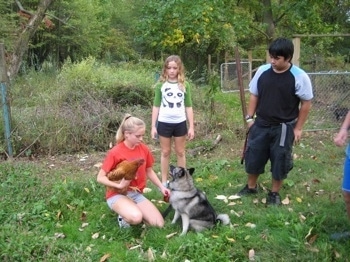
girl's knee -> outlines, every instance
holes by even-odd
[[[171,150],[165,150],[167,151],[164,150],[162,151],[161,152],[161,156],[164,158],[169,158],[171,153]]]
[[[140,224],[143,220],[142,213],[140,212],[141,213],[136,213],[128,214],[128,216],[124,217],[124,220],[129,223],[129,224],[134,225]]]
[[[178,158],[182,158],[185,157],[185,151],[176,151],[176,154]]]

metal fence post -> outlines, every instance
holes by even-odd
[[[9,157],[13,157],[13,153],[11,139],[11,132],[10,109],[8,104],[7,93],[7,89],[6,84],[8,79],[7,78],[5,57],[4,44],[0,42],[0,73],[1,95],[2,99],[1,101],[3,110],[3,114],[5,131],[5,139],[7,146],[7,152]]]

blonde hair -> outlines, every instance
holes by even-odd
[[[178,80],[179,88],[183,91],[185,91],[185,70],[184,66],[180,57],[176,55],[172,55],[167,58],[166,59],[164,62],[160,78],[161,83],[162,82],[166,82],[168,78],[167,72],[166,72],[169,62],[174,62],[177,64],[178,68]]]
[[[127,131],[132,132],[133,132],[139,128],[143,128],[146,126],[144,121],[136,117],[131,116],[131,114],[126,114],[123,119],[117,131],[116,136],[116,142],[117,144],[124,141],[125,139],[124,133]]]

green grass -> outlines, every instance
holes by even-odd
[[[246,175],[240,159],[245,133],[238,93],[214,94],[213,112],[209,108],[205,88],[195,87],[194,103],[196,139],[188,143],[188,152],[199,147],[209,148],[219,133],[223,139],[214,149],[187,155],[188,166],[196,169],[194,176],[197,187],[205,192],[218,213],[229,213],[232,226],[221,226],[199,233],[191,232],[180,238],[181,224],[171,225],[172,213],[166,218],[166,226],[162,229],[137,226],[127,229],[120,229],[116,222],[116,215],[109,210],[104,199],[104,187],[96,183],[97,168],[93,166],[102,160],[105,154],[96,152],[85,158],[80,155],[60,155],[53,157],[39,157],[42,147],[55,148],[60,144],[67,151],[67,147],[93,145],[95,140],[83,140],[87,132],[107,148],[109,140],[98,136],[94,129],[76,126],[81,121],[65,120],[65,123],[74,123],[75,128],[64,134],[59,123],[57,132],[52,130],[58,122],[52,115],[54,105],[45,110],[52,121],[39,121],[27,114],[13,114],[16,123],[27,120],[16,137],[30,142],[37,141],[31,148],[36,153],[24,154],[14,161],[0,162],[0,261],[100,261],[104,256],[108,256],[108,261],[152,261],[152,257],[157,261],[248,261],[249,250],[255,251],[255,261],[348,261],[350,241],[334,242],[329,237],[331,233],[349,230],[350,223],[346,215],[341,189],[344,149],[336,148],[332,141],[334,131],[320,132],[304,132],[302,142],[294,147],[295,165],[281,191],[282,200],[288,197],[290,203],[279,207],[265,207],[263,202],[267,192],[262,192],[255,196],[232,201],[234,206],[214,197],[218,195],[230,196],[239,191],[246,183]],[[43,93],[46,85],[35,75],[16,87],[18,91],[23,87],[32,90],[30,101],[14,92],[19,112],[25,112],[31,108],[36,108],[36,103],[52,97],[51,93]],[[149,126],[151,108],[125,107],[119,109],[107,108],[115,120],[126,111],[144,119]],[[166,208],[159,191],[150,184],[151,192],[146,194],[162,211]],[[151,146],[157,160],[155,170],[159,172],[159,145],[146,136],[144,141]],[[270,189],[271,177],[268,166],[258,182],[263,188]],[[106,115],[102,114],[93,124],[105,122]],[[78,132],[74,140],[68,140],[72,130]],[[48,139],[35,140],[41,131]],[[88,109],[97,108],[88,103]],[[178,232],[172,238],[166,236]],[[174,154],[171,161],[175,163]],[[57,152],[51,149],[50,154]]]
[[[218,195],[230,196],[237,192],[246,183],[246,176],[237,154],[230,149],[238,146],[223,140],[214,150],[195,157],[188,156],[188,165],[196,168],[195,175],[196,186],[206,192],[209,199],[218,212],[229,213],[232,226],[221,226],[199,233],[190,232],[182,238],[178,234],[168,239],[167,235],[176,232],[181,233],[181,224],[171,225],[172,213],[166,218],[166,226],[162,229],[137,226],[127,229],[120,229],[116,222],[116,216],[108,208],[103,198],[104,188],[95,182],[96,170],[91,162],[87,168],[82,168],[78,158],[50,169],[50,159],[31,162],[26,161],[4,162],[0,164],[0,224],[0,257],[2,261],[99,261],[104,255],[109,254],[108,261],[150,261],[152,256],[158,261],[248,261],[248,253],[251,249],[255,251],[255,261],[349,261],[348,254],[350,241],[333,242],[328,238],[331,233],[349,230],[349,222],[347,218],[340,188],[344,150],[334,146],[332,142],[332,133],[326,132],[305,133],[301,144],[295,146],[295,165],[281,191],[282,200],[288,195],[290,203],[279,207],[265,207],[262,201],[266,196],[266,192],[262,192],[255,196],[234,200],[235,205],[230,205],[214,197]],[[157,190],[150,186],[154,190],[146,195],[154,201],[161,211],[167,206],[158,201],[162,198]],[[270,174],[267,172],[261,176],[259,183],[267,189],[270,185]],[[64,238],[55,237],[57,233],[64,234]],[[248,223],[254,224],[255,228],[247,227]],[[89,223],[85,228],[82,223]]]

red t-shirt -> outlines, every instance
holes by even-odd
[[[104,160],[101,168],[107,173],[114,169],[119,163],[125,160],[131,161],[137,159],[143,158],[146,161],[138,168],[137,173],[135,179],[130,182],[130,187],[136,187],[142,192],[146,185],[146,180],[147,178],[146,173],[146,169],[153,166],[154,160],[152,153],[146,145],[142,143],[138,145],[133,149],[131,149],[125,146],[124,142],[121,142],[113,147],[111,150],[109,150]],[[105,194],[106,199],[118,194],[118,193],[108,190],[106,190],[106,196]]]

